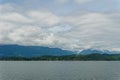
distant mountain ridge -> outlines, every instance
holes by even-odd
[[[81,54],[85,55],[97,53],[100,54],[120,54],[120,52],[116,51],[103,50],[91,49],[84,49],[86,50],[82,50],[82,51],[78,53]]]
[[[37,56],[41,56],[50,55],[55,56],[70,55],[74,53],[74,52],[66,50],[64,50],[57,48],[42,47],[40,46],[27,46],[13,45],[0,45],[0,56],[19,56],[28,57]]]
[[[79,52],[75,51],[63,50],[59,48],[52,48],[40,46],[27,46],[13,45],[0,45],[0,57],[3,56],[4,57],[5,56],[6,57],[15,56],[19,57],[18,56],[28,57],[43,56],[51,55],[49,56],[58,56],[69,55],[78,54],[79,56],[79,54],[83,55],[94,54],[94,53],[101,54],[120,54],[120,52],[115,51],[103,50],[88,49],[83,50]]]

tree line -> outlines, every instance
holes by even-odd
[[[42,56],[28,57],[17,56],[5,57],[0,57],[0,60],[3,61],[120,61],[120,54],[101,54],[93,53],[95,54],[81,55],[71,55],[57,56]]]

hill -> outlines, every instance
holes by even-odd
[[[45,55],[43,56],[48,55],[55,56],[70,55],[74,53],[75,52],[60,49],[58,48],[51,48],[47,47],[35,46],[27,46],[13,45],[0,45],[0,56],[9,57],[15,56],[30,57],[37,56],[41,56]]]

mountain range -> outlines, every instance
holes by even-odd
[[[81,54],[86,55],[94,53],[103,54],[120,54],[120,52],[119,51],[115,51],[105,50],[91,49],[84,49],[86,50],[82,50],[82,51],[78,53]]]
[[[94,53],[103,54],[120,54],[120,52],[110,51],[106,50],[102,50],[88,49],[83,50],[79,52],[75,51],[63,50],[59,48],[52,48],[40,46],[28,46],[14,45],[0,45],[0,56],[5,57],[17,56],[18,57],[19,56],[26,57],[41,56],[47,56],[48,55],[53,56],[57,56],[70,55],[77,54],[75,53],[85,55]]]
[[[57,48],[42,47],[40,46],[27,46],[13,45],[0,45],[0,56],[21,56],[26,57],[37,56],[41,56],[50,55],[55,56],[70,55],[74,53],[74,52],[66,50],[64,50]]]

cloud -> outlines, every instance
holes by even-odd
[[[40,23],[44,25],[46,25],[49,26],[47,25],[51,26],[56,24],[59,23],[60,19],[61,18],[57,18],[59,17],[55,15],[49,11],[32,11],[28,12],[29,19],[30,17],[33,21],[34,19],[34,22],[36,22]]]
[[[28,26],[23,26],[14,30],[13,32],[8,35],[9,39],[14,42],[16,43],[14,44],[25,45],[42,45],[43,46],[52,44],[52,43],[54,39],[53,35],[48,33],[39,27],[33,26],[35,27],[31,26],[30,26],[26,25]]]
[[[55,2],[56,3],[60,5],[62,5],[66,4],[69,0],[54,0]]]
[[[118,36],[120,30],[119,25],[120,24],[116,22],[120,20],[115,21],[117,20],[114,18],[114,19],[112,18],[115,17],[115,15],[113,16],[113,14],[109,14],[95,13],[88,13],[86,14],[74,16],[67,17],[66,21],[74,26],[75,28],[65,36],[69,37],[67,36],[74,37],[71,39],[79,40],[74,44],[78,44],[80,49],[80,47],[87,48],[97,48],[108,49],[114,47],[116,47],[119,42],[118,42],[120,39]]]
[[[94,0],[54,0],[55,2],[56,3],[60,5],[63,5],[70,2],[70,1],[74,2],[78,4],[81,4],[93,1]]]
[[[80,4],[93,1],[94,0],[73,0],[77,3]]]
[[[106,13],[90,12],[86,12],[83,14],[73,14],[65,16],[60,16],[56,15],[50,11],[48,10],[27,10],[24,12],[16,11],[16,8],[13,7],[9,5],[8,9],[6,5],[0,5],[0,44],[10,44],[29,45],[47,46],[50,47],[56,47],[64,49],[73,50],[78,50],[92,48],[98,49],[102,49],[119,50],[120,46],[120,36],[119,38],[120,30],[120,26],[119,28],[120,22],[120,14],[118,13]]]

